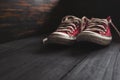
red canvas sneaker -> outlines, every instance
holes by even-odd
[[[48,43],[50,42],[51,43],[66,44],[71,44],[75,42],[76,40],[76,36],[80,33],[81,29],[81,19],[80,19],[77,17],[69,15],[70,16],[65,16],[62,20],[60,25],[59,26],[56,31],[49,35],[48,38],[43,39],[43,42],[45,43],[49,42]]]
[[[118,33],[120,36],[120,33],[117,28],[116,28],[112,22],[111,18],[109,17],[106,19],[92,18],[91,20],[86,18],[85,20],[87,23],[83,28],[81,32],[77,37],[77,41],[87,41],[95,43],[102,45],[106,45],[110,44],[110,43],[112,39],[112,37],[110,29],[110,23]]]

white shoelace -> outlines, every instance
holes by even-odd
[[[106,25],[111,24],[112,26],[118,34],[120,38],[120,32],[117,28],[113,23],[111,19],[110,19],[109,23],[106,19],[101,19],[95,18],[94,21],[90,21],[86,30],[96,31],[100,31],[105,32],[106,30],[104,26],[105,25],[101,25],[104,24]],[[93,27],[96,26],[98,27]]]
[[[100,31],[105,32],[106,29],[105,29],[104,25],[101,24],[106,24],[107,26],[108,22],[107,21],[102,19],[103,20],[99,19],[96,18],[96,19],[90,21],[86,29],[86,30],[95,31]],[[97,26],[97,27],[96,28],[96,26]]]
[[[60,27],[56,30],[59,32],[66,32],[64,31],[72,33],[76,28],[77,30],[77,26],[75,24],[71,23],[65,24],[63,22],[61,26],[60,24]],[[66,27],[63,27],[64,26]]]
[[[118,34],[120,38],[120,32],[117,28],[113,23],[111,20],[110,23]]]
[[[56,31],[57,32],[67,32],[68,34],[73,32],[74,31],[78,28],[79,25],[80,27],[81,21],[82,20],[74,16],[67,16],[63,18],[61,23],[59,27]]]

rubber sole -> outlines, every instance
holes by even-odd
[[[49,37],[48,38],[44,43],[46,44],[48,43],[52,44],[50,43],[55,44],[60,44],[67,45],[71,45],[75,43],[75,40],[72,40],[59,37],[51,36]]]
[[[94,43],[101,45],[105,45],[103,46],[108,45],[111,43],[112,39],[112,37],[108,37],[102,36],[96,33],[88,31],[84,32],[82,32],[78,35],[76,40],[79,41],[86,41]]]

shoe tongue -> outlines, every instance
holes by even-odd
[[[70,23],[74,21],[75,20],[81,21],[81,19],[75,16],[67,15],[69,16],[65,16],[62,21],[65,22],[69,22]]]
[[[100,21],[108,22],[107,19],[103,19],[97,18],[93,18],[92,17],[91,22],[102,22]]]
[[[99,21],[102,19],[96,18],[92,18],[91,20],[92,22]]]

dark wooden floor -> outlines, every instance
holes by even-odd
[[[0,80],[120,80],[120,43],[114,42],[112,42],[109,46],[105,47],[85,42],[83,43],[74,44],[73,46],[53,45],[43,45],[42,42],[42,37],[31,37],[33,38],[29,38],[11,42],[0,44]]]

